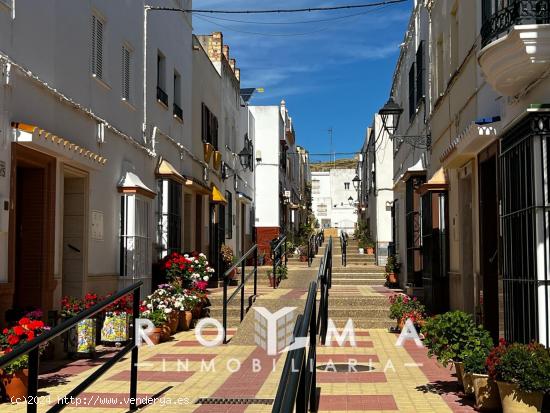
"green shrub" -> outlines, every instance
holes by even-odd
[[[521,390],[529,392],[546,392],[550,391],[550,351],[540,344],[536,343],[526,344],[514,343],[507,346],[498,346],[500,350],[498,356],[490,358],[493,365],[489,368],[490,376],[496,380],[511,383],[518,384]]]
[[[489,350],[493,344],[489,333],[480,326],[476,325],[471,315],[460,311],[453,311],[438,315],[426,320],[425,324],[421,331],[425,337],[424,343],[428,349],[428,357],[436,357],[439,362],[445,366],[451,361],[463,362],[468,352],[472,352],[476,348]]]
[[[409,313],[416,312],[422,314],[425,312],[425,306],[415,297],[412,298],[404,294],[395,294],[389,297],[390,307],[390,318],[398,321],[402,318],[404,314]]]

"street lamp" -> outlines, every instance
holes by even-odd
[[[398,126],[401,114],[403,113],[403,109],[395,102],[393,96],[390,96],[386,104],[380,109],[378,113],[382,117],[383,128],[387,130],[390,135],[394,134]],[[392,116],[392,120],[391,125],[388,121],[390,116]]]
[[[239,160],[243,168],[249,168],[251,164],[251,160],[252,154],[250,150],[250,146],[245,144],[244,148],[239,152],[238,157],[239,155]]]
[[[359,187],[361,180],[357,174],[356,174],[352,181],[353,185],[356,190],[360,188]]]

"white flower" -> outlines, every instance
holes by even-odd
[[[167,308],[164,310],[165,314],[169,314],[173,311],[172,310],[171,308]]]
[[[203,275],[203,281],[208,281],[209,279],[209,277],[205,275],[204,277]]]
[[[153,305],[149,303],[145,306],[149,309],[152,309],[153,307]]]

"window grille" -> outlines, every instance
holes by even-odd
[[[120,245],[120,276],[132,279],[139,279],[148,278],[151,273],[151,266],[150,259],[151,255],[150,248],[151,243],[150,236],[150,201],[135,194],[126,194],[121,196],[121,222]]]
[[[129,101],[130,99],[130,67],[131,57],[130,50],[126,47],[122,45],[122,99]]]
[[[174,252],[181,252],[182,226],[182,187],[179,183],[166,179],[162,179],[157,182],[158,186],[157,203],[157,238],[158,260]]]

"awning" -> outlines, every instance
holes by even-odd
[[[183,175],[181,175],[173,165],[161,157],[157,166],[156,173],[157,177],[160,177],[172,179],[184,185],[185,185],[186,179]]]
[[[440,163],[447,168],[457,168],[462,166],[471,159],[475,158],[478,153],[498,138],[497,129],[499,122],[495,122],[489,125],[479,125],[473,122],[468,126],[449,144],[440,157]]]
[[[214,185],[212,183],[211,197],[211,201],[214,203],[218,203],[227,204],[227,201],[220,190]]]
[[[51,155],[60,158],[75,162],[83,166],[88,169],[98,169],[107,163],[107,159],[100,155],[86,148],[76,144],[62,137],[58,136],[36,126],[20,122],[12,122],[11,125],[15,132],[14,137],[14,141],[29,147]]]
[[[141,195],[145,196],[149,198],[155,198],[156,194],[153,190],[146,186],[140,178],[135,173],[130,171],[126,171],[121,178],[118,185],[118,189],[120,193],[132,193]]]
[[[252,197],[248,195],[243,192],[239,191],[236,191],[238,198],[238,199],[245,200],[252,202]]]
[[[429,191],[444,191],[448,189],[448,182],[446,173],[443,168],[439,168],[433,176],[425,183],[421,185],[418,192],[422,195]]]

